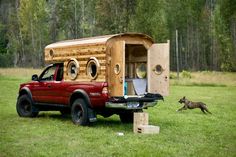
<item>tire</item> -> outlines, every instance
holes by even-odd
[[[88,112],[88,110],[87,105],[83,99],[78,99],[74,101],[72,105],[71,112],[72,122],[76,125],[86,126],[89,125]]]
[[[35,117],[37,116],[39,112],[38,111],[34,111],[36,110],[34,106],[33,105],[32,101],[29,97],[28,95],[22,95],[18,98],[17,102],[16,107],[17,112],[20,117]]]

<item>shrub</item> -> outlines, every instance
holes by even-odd
[[[176,79],[177,77],[177,75],[175,73],[171,72],[170,73],[170,79]]]
[[[0,67],[8,67],[13,66],[13,55],[8,53],[4,53],[6,54],[0,54]]]
[[[184,70],[181,72],[181,76],[184,78],[190,78],[188,79],[193,78],[191,76],[191,72],[189,72]]]

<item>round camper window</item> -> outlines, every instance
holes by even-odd
[[[79,64],[77,60],[76,59],[72,59],[72,60],[68,62],[67,69],[67,73],[71,80],[72,78],[72,80],[76,79],[79,72]]]
[[[147,73],[146,63],[145,65],[145,63],[140,63],[142,64],[138,64],[136,69],[136,73],[138,78],[145,78]]]
[[[49,51],[49,55],[52,59],[53,58],[54,52],[52,49]]]
[[[154,71],[156,74],[160,75],[163,71],[164,70],[161,65],[159,65],[159,64],[155,66]]]
[[[89,60],[87,64],[87,75],[92,79],[96,79],[96,78],[98,75],[99,70],[100,66],[98,60],[96,58],[92,58],[94,59]]]

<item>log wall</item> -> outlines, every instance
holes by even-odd
[[[72,58],[76,59],[79,63],[79,69],[77,78],[74,80],[79,81],[94,81],[87,74],[86,68],[87,64],[91,57],[96,57],[100,65],[100,69],[98,69],[99,73],[96,79],[94,80],[104,82],[106,81],[105,75],[106,73],[106,49],[105,44],[87,44],[85,45],[77,45],[68,47],[64,47],[46,48],[45,51],[45,62],[47,63],[51,63],[64,62],[64,79],[65,81],[69,81],[71,80],[67,72],[67,67],[68,63]]]

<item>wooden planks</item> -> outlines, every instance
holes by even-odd
[[[82,60],[86,60],[91,57],[103,58],[105,61],[106,48],[107,47],[103,44],[99,45],[82,45],[66,48],[68,47],[63,48],[59,48],[45,49],[45,62],[50,63],[58,62],[59,61],[65,61],[71,58],[74,58]],[[54,53],[51,56],[50,51]]]
[[[100,66],[98,70],[100,72],[95,80],[99,82],[105,82],[106,80],[105,73],[106,75],[106,48],[104,44],[94,44],[92,45],[81,45],[66,47],[61,47],[49,49],[45,49],[45,62],[47,63],[51,63],[64,62],[64,80],[66,81],[70,81],[71,79],[68,74],[68,71],[67,66],[69,61],[73,58],[77,60],[79,64],[78,75],[75,81],[95,81],[87,75],[87,64],[91,57],[95,57],[98,61]]]
[[[113,44],[111,48],[111,55],[109,75],[109,93],[113,96],[123,96],[124,94],[124,82],[125,76],[124,78],[125,66],[124,60],[125,56],[125,42],[121,40],[122,41],[117,41],[113,42]],[[120,69],[119,73],[115,73],[115,69],[117,65],[121,68],[118,69]]]

